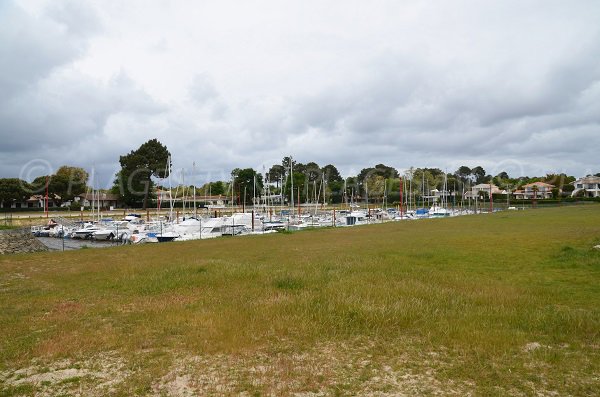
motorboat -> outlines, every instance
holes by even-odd
[[[105,229],[100,227],[99,227],[91,223],[86,223],[83,228],[78,229],[74,230],[71,234],[71,238],[76,239],[90,239],[95,232],[100,231]]]

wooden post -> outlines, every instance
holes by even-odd
[[[48,199],[49,191],[48,193],[49,187],[49,179],[47,175],[46,177],[45,196],[45,202],[44,200],[45,205],[44,209],[46,217],[47,219],[48,217],[48,209],[49,205],[48,203]]]

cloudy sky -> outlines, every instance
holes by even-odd
[[[67,163],[97,170],[100,185],[108,185],[118,166],[118,157],[156,137],[172,151],[174,167],[190,169],[195,161],[197,174],[186,181],[225,178],[233,167],[267,168],[289,154],[301,162],[333,163],[347,176],[380,162],[402,169],[412,166],[438,167],[452,172],[461,165],[483,165],[489,174],[506,170],[514,176],[563,171],[577,175],[600,171],[600,2],[596,0],[411,1],[299,0],[231,1],[109,0],[87,1],[0,0],[0,177],[32,178]]]

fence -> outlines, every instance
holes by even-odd
[[[3,226],[12,226],[12,214],[8,214],[6,212],[0,220],[0,224]]]

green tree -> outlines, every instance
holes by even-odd
[[[387,166],[383,164],[377,164],[375,167],[363,168],[357,177],[358,181],[362,184],[366,179],[374,175],[383,177],[384,179],[399,178],[399,173],[395,168]]]
[[[286,170],[283,165],[275,164],[269,170],[267,174],[267,176],[270,183],[275,182],[278,189],[280,186],[280,182],[286,174]]]
[[[239,193],[243,199],[245,199],[246,204],[252,203],[252,199],[254,191],[254,184],[256,180],[256,194],[259,195],[262,189],[263,185],[263,179],[262,175],[251,168],[247,168],[245,169],[236,169],[234,184]]]
[[[308,162],[304,167],[304,172],[306,175],[308,182],[321,181],[322,171],[318,164],[314,162]]]
[[[55,192],[61,196],[63,200],[70,200],[86,191],[89,174],[83,168],[64,165],[58,169],[53,177],[59,179],[62,188],[61,191]]]
[[[47,186],[48,197],[54,201],[60,203],[64,200],[63,196],[68,189],[69,181],[65,178],[60,176],[52,175],[44,175],[36,178],[32,181],[30,185],[32,189],[32,192],[36,194],[45,195]]]
[[[565,190],[566,186],[568,186],[577,179],[573,176],[569,176],[563,173],[559,174],[547,174],[542,181],[546,183],[551,184],[561,190]]]
[[[330,164],[328,164],[322,168],[322,173],[324,174],[325,180],[327,183],[336,182],[343,182],[343,179],[340,174],[338,170],[334,165]]]
[[[327,196],[330,203],[341,203],[343,199],[343,192],[344,184],[343,180],[333,180],[326,183],[327,189]]]
[[[306,192],[304,188],[306,181],[306,176],[304,173],[293,171],[293,183],[294,191],[291,190],[292,186],[292,179],[288,176],[286,179],[284,190],[285,197],[291,202],[292,193],[293,195],[295,204],[298,198],[298,190],[300,193],[300,201],[302,202],[306,200]]]
[[[223,181],[218,181],[214,182],[210,182],[210,191],[212,195],[222,195],[225,193],[226,189],[225,185]]]
[[[486,173],[484,169],[480,166],[477,166],[471,170],[472,179],[475,184],[480,184],[485,182],[486,180]]]
[[[425,195],[429,195],[430,190],[436,189],[440,189],[443,187],[444,177],[445,174],[440,169],[434,168],[418,168],[414,169],[412,179],[413,191],[417,192],[416,196],[421,197],[423,194],[423,190]]]
[[[304,174],[306,171],[306,165],[302,163],[298,162],[295,162],[293,168],[293,172],[299,172]]]
[[[281,164],[283,168],[284,168],[286,173],[288,173],[290,168],[290,162],[294,168],[296,164],[296,161],[291,158],[293,157],[289,156],[287,156],[282,159],[282,163]]]
[[[382,201],[386,187],[387,183],[387,179],[380,175],[373,174],[368,177],[364,182],[365,186],[369,190],[365,192],[368,193],[369,200],[377,200]]]
[[[25,181],[17,178],[2,178],[0,181],[0,202],[4,206],[10,206],[13,201],[21,201],[27,199],[32,191],[32,187]]]
[[[562,188],[563,195],[564,194],[568,194],[572,193],[575,189],[575,186],[572,184],[565,184]]]
[[[466,183],[470,178],[472,174],[472,169],[467,166],[461,166],[456,170],[454,174],[464,183]]]
[[[503,171],[497,175],[492,178],[491,179],[491,183],[495,184],[497,186],[501,189],[508,189],[509,185],[511,186],[515,186],[515,182],[511,179],[507,173]]]
[[[46,182],[48,185],[48,196],[54,201],[58,203],[65,201],[71,200],[76,196],[85,192],[87,188],[88,173],[83,168],[64,165],[57,170],[55,174],[40,176],[34,179],[30,185],[33,193],[45,195],[46,189]]]
[[[163,178],[167,177],[169,172],[168,162],[170,158],[170,153],[167,148],[156,139],[152,139],[141,145],[137,150],[132,151],[128,154],[120,157],[121,170],[117,174],[116,184],[123,199],[128,205],[138,205],[141,203],[143,208],[146,209],[148,205],[148,200],[152,193],[154,184],[151,177]]]

